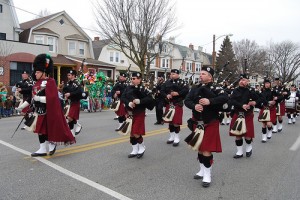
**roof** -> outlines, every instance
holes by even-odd
[[[64,55],[59,54],[55,57],[52,57],[54,65],[68,65],[75,66],[77,65],[76,62],[75,62],[71,60],[66,58]]]
[[[90,58],[85,58],[85,63],[86,61],[87,65],[91,65],[102,66],[114,68],[117,66],[107,63],[97,60]],[[66,58],[72,60],[76,62],[82,62],[84,58],[80,58],[73,56],[65,55]]]
[[[40,32],[52,34],[58,35],[60,35],[51,30],[47,28],[40,28],[42,29],[37,29],[33,31],[36,32]]]
[[[40,24],[45,21],[58,14],[59,13],[57,13],[50,15],[36,19],[22,23],[20,24],[20,28],[24,30],[26,30],[31,28],[39,24]],[[62,12],[58,12],[60,13]]]

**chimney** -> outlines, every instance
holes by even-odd
[[[169,40],[170,43],[175,44],[175,37],[170,37]]]
[[[99,41],[101,39],[98,37],[94,37],[94,41]]]
[[[194,50],[194,45],[190,44],[189,43],[189,48],[193,50]]]

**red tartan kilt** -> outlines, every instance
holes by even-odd
[[[79,101],[77,102],[73,102],[71,103],[69,112],[68,117],[72,118],[73,119],[77,120],[79,119],[80,107],[80,103]]]
[[[131,135],[135,134],[138,135],[145,135],[145,110],[144,112],[138,113],[134,113],[133,117],[132,126]]]
[[[115,115],[121,116],[125,116],[127,114],[124,103],[121,101],[120,104],[118,111],[114,112],[117,114]]]
[[[270,122],[275,123],[277,119],[276,112],[276,106],[271,106],[273,107],[269,107],[270,111]],[[265,108],[261,109],[260,108],[260,112],[258,116],[259,116],[263,113],[264,109]]]
[[[222,152],[221,140],[220,138],[219,125],[219,121],[217,120],[215,120],[205,125],[205,130],[203,140],[199,148],[199,151],[204,152],[202,151],[215,152]]]
[[[183,107],[176,105],[175,108],[175,112],[172,122],[164,122],[167,123],[179,125],[182,125],[183,109]],[[166,106],[165,113],[167,113],[170,107],[170,106],[168,103]]]
[[[286,109],[285,105],[285,101],[282,101],[280,104],[280,116],[285,116]]]
[[[34,132],[39,134],[43,134],[47,135],[47,119],[46,115],[38,115],[37,121],[36,123],[36,127],[34,131]]]
[[[241,137],[255,138],[254,137],[254,123],[253,118],[254,120],[254,115],[252,112],[250,113],[245,114],[246,130],[247,130],[245,134],[241,135]],[[239,114],[235,113],[234,114],[231,121],[230,125],[229,134],[231,136],[237,136],[233,134],[230,131],[234,124],[234,123],[238,117],[238,115]]]

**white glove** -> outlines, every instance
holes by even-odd
[[[136,104],[140,104],[140,99],[135,99],[132,101]]]
[[[129,102],[128,106],[131,108],[134,108],[134,103],[133,102]]]
[[[40,101],[40,96],[35,95],[34,98],[33,96],[34,101]]]
[[[299,99],[297,96],[296,98],[295,98],[297,102]]]
[[[42,103],[46,103],[46,97],[44,96],[38,96],[36,95],[33,97],[34,101],[40,101]]]

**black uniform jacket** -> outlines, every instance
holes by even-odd
[[[66,85],[65,85],[63,89],[63,93],[70,93],[70,97],[68,98],[72,101],[70,102],[75,102],[80,100],[81,98],[82,92],[82,88],[78,80],[76,79],[72,80],[74,81],[69,80]]]
[[[124,102],[126,109],[133,112],[134,113],[144,112],[147,107],[154,104],[154,99],[152,98],[152,94],[150,90],[146,89],[144,86],[140,85],[136,86],[132,85],[128,85],[130,86],[127,86],[123,93],[121,97],[121,101]],[[129,108],[129,103],[133,101],[134,99],[138,99],[140,100],[140,104],[135,105],[134,109],[133,110],[130,106]]]
[[[238,88],[234,89],[231,95],[230,100],[231,105],[234,106],[234,110],[235,112],[242,111],[246,111],[241,107],[245,104],[248,104],[250,100],[251,101],[255,101],[257,105],[258,104],[262,101],[261,100],[259,96],[254,90],[250,89],[247,87],[236,87]],[[252,105],[250,110],[254,110],[253,109]]]
[[[169,79],[171,80],[167,80],[162,86],[161,91],[161,96],[165,99],[167,99],[167,95],[170,94],[172,93],[170,92],[178,92],[179,95],[177,96],[173,96],[171,100],[175,106],[176,105],[178,104],[182,106],[183,105],[183,101],[188,93],[189,92],[189,88],[187,84],[181,79],[174,79],[176,80]],[[169,101],[165,102],[168,103],[169,103]]]
[[[226,93],[222,90],[217,90],[213,87],[211,83],[203,85],[200,84],[196,87],[192,88],[191,90],[186,97],[184,102],[186,106],[192,110],[193,116],[196,120],[203,120],[204,123],[207,124],[213,120],[218,120],[219,115],[219,111],[222,110],[223,104],[227,103],[227,102],[229,98],[227,93]],[[200,98],[205,98],[209,99],[211,105],[203,106],[203,111],[198,113],[195,109],[195,105],[200,103],[199,102]]]
[[[126,81],[120,82],[119,80],[118,83],[117,81],[113,87],[113,88],[111,92],[112,97],[114,97],[114,93],[115,95],[116,91],[120,91],[120,94],[118,94],[118,98],[120,99],[122,95],[122,94],[127,86],[127,85]]]

